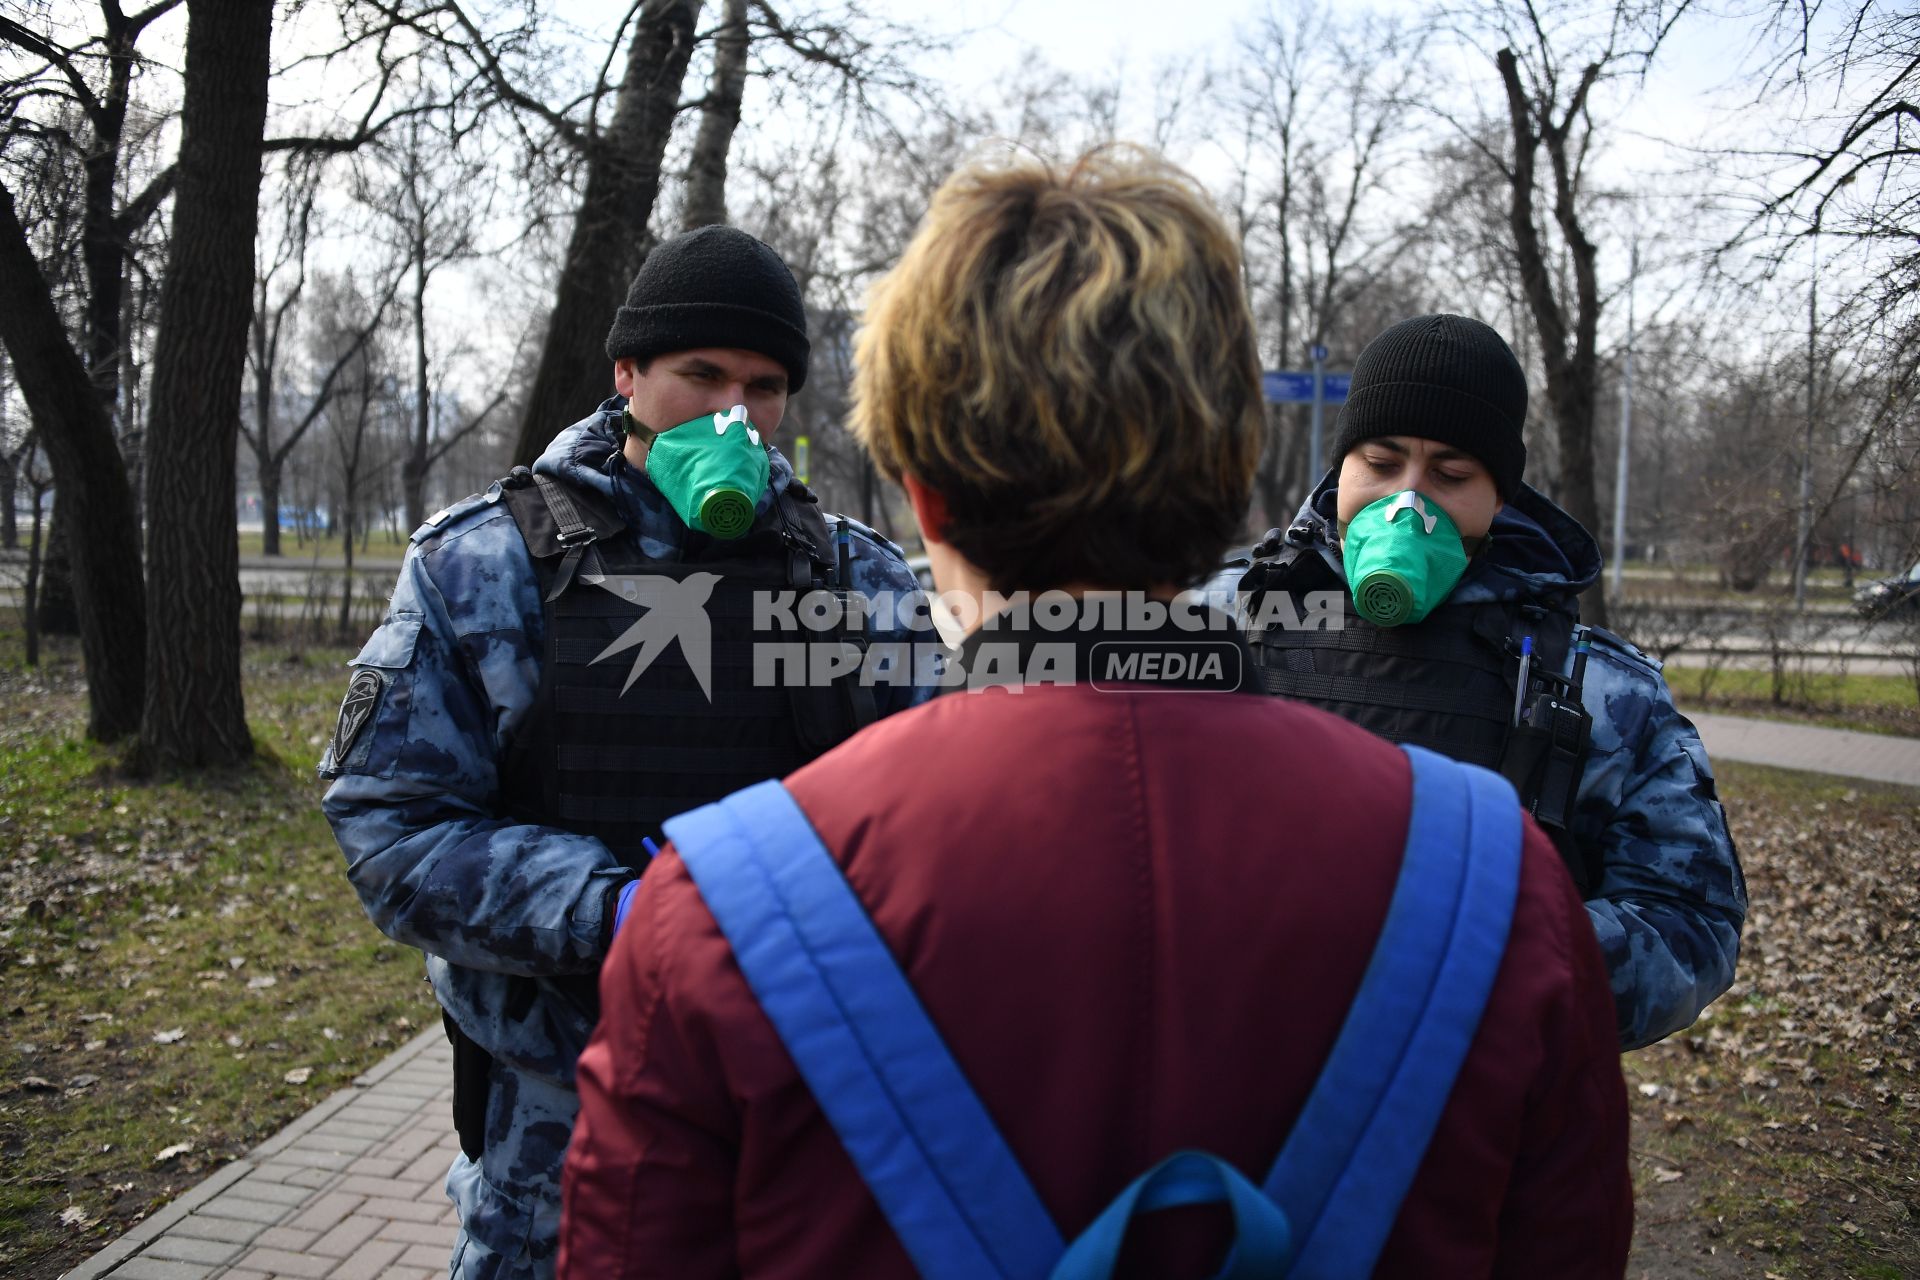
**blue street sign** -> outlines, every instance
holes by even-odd
[[[1328,349],[1325,345],[1319,344],[1314,344],[1310,349],[1309,353],[1312,360],[1318,362],[1324,362],[1328,357]]]
[[[1263,373],[1263,389],[1266,400],[1271,403],[1311,403],[1314,398],[1313,392],[1314,376],[1311,371],[1284,371],[1268,370]],[[1350,381],[1350,373],[1327,373],[1322,376],[1323,402],[1333,404],[1344,403],[1347,397]]]

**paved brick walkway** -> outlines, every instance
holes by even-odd
[[[441,1185],[457,1146],[451,1127],[451,1053],[441,1029],[429,1029],[241,1160],[220,1170],[67,1275],[69,1280],[268,1280],[272,1278],[423,1280],[445,1275],[455,1233],[454,1216]],[[1690,717],[1699,728],[1710,756],[1920,786],[1920,740],[1698,713]]]
[[[1775,766],[1920,787],[1920,739],[1691,712],[1689,718],[1699,730],[1710,759],[1722,759]]]
[[[267,1280],[272,1277],[348,1280],[423,1280],[445,1276],[456,1230],[453,1210],[441,1187],[457,1146],[451,1127],[451,1050],[437,1025],[415,1039],[240,1160],[224,1167],[74,1270],[67,1280],[211,1280]]]

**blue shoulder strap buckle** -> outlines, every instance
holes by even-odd
[[[1178,1152],[1134,1180],[1070,1246],[1060,1233],[837,866],[788,792],[771,780],[668,822],[666,828],[735,954],[746,979],[918,1270],[934,1280],[987,1277],[1077,1280],[1111,1274],[1133,1216],[1173,1205],[1224,1202],[1235,1222],[1235,1243],[1220,1276],[1338,1277],[1369,1274],[1396,1219],[1474,1036],[1504,951],[1517,889],[1521,846],[1520,813],[1511,787],[1497,775],[1409,746],[1414,797],[1406,851],[1386,921],[1338,1040],[1263,1188],[1207,1152]]]

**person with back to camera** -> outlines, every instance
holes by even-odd
[[[1600,574],[1599,548],[1585,529],[1524,480],[1527,386],[1520,365],[1499,333],[1477,320],[1441,313],[1412,317],[1381,332],[1356,361],[1335,444],[1336,463],[1286,530],[1269,532],[1249,570],[1230,568],[1223,578],[1237,580],[1253,656],[1267,691],[1326,709],[1397,742],[1417,744],[1504,773],[1564,854],[1609,964],[1621,1047],[1638,1048],[1688,1026],[1733,980],[1746,904],[1744,882],[1706,753],[1692,724],[1676,709],[1657,663],[1610,631],[1579,625],[1577,596]],[[1293,626],[1307,595],[1329,591],[1346,598],[1340,629]]]
[[[566,1164],[560,1270],[565,1277],[1037,1277],[1209,1275],[1231,1250],[1230,1275],[1621,1277],[1632,1227],[1625,1096],[1600,950],[1554,849],[1496,774],[1390,744],[1322,711],[1259,695],[1232,617],[1191,608],[1177,587],[1219,560],[1245,509],[1264,431],[1256,343],[1233,238],[1192,180],[1147,153],[1103,148],[1061,172],[1034,162],[971,165],[946,181],[900,263],[875,288],[857,345],[855,428],[881,469],[907,490],[941,591],[971,620],[952,688],[776,781],[675,819],[602,973],[603,1018],[578,1067],[583,1108]]]

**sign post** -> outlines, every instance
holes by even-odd
[[[1326,399],[1324,366],[1328,353],[1327,347],[1315,342],[1309,352],[1312,362],[1312,400],[1308,480],[1309,485],[1317,484],[1322,472],[1322,461],[1323,407]]]

